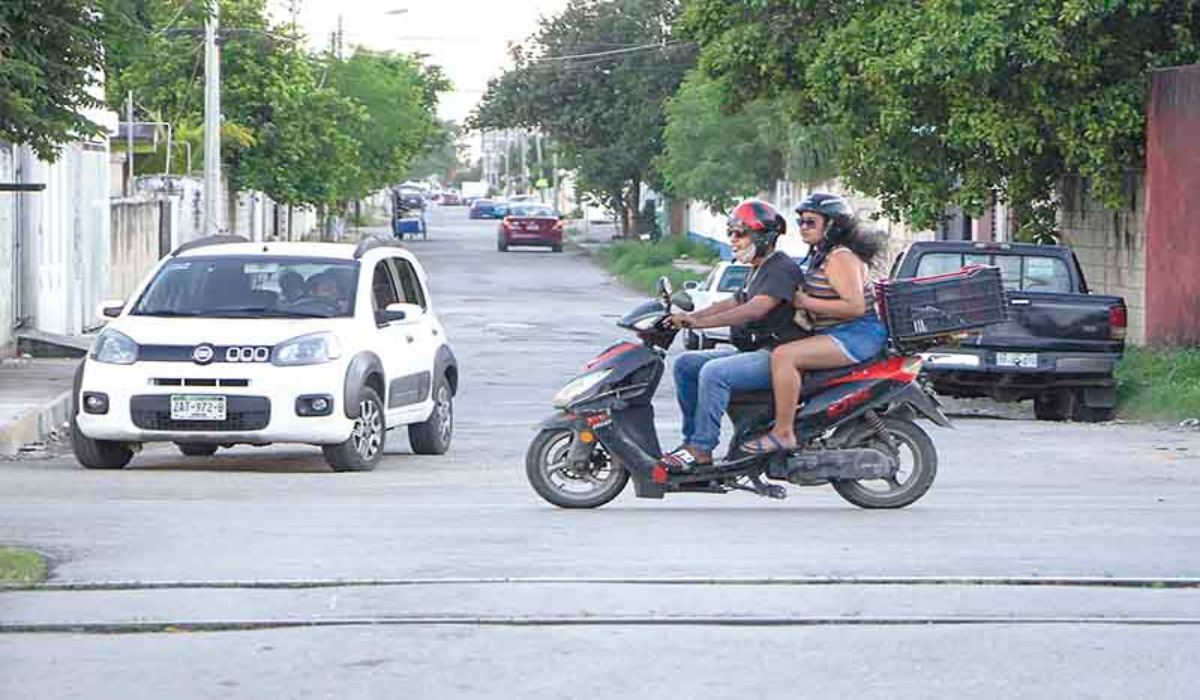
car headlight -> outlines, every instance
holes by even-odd
[[[273,353],[271,361],[274,365],[288,366],[320,364],[338,359],[341,355],[341,348],[335,335],[327,332],[322,332],[297,337],[286,341],[277,346]]]
[[[555,396],[552,403],[555,408],[564,408],[605,380],[612,372],[611,367],[582,375],[574,379],[561,389]]]
[[[137,362],[138,352],[138,344],[127,336],[117,331],[109,329],[102,332],[96,340],[91,353],[91,358],[99,362],[122,365],[129,365]]]

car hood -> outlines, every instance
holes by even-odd
[[[121,332],[141,345],[192,345],[207,343],[218,345],[233,344],[274,345],[298,336],[324,331],[337,333],[351,329],[354,320],[349,318],[279,319],[170,318],[143,316],[125,316],[109,324],[108,328]]]

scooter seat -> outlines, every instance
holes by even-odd
[[[815,370],[804,373],[802,381],[801,395],[811,395],[827,386],[830,382],[860,370],[879,361],[884,356],[880,355],[854,365],[828,370]],[[730,404],[752,404],[773,403],[774,398],[772,390],[734,393],[731,398]]]

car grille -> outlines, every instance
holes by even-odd
[[[153,378],[151,381],[154,386],[185,386],[189,387],[202,386],[213,387],[217,386],[226,387],[248,387],[251,381],[247,379],[217,378],[219,379],[207,378]]]
[[[131,415],[134,425],[143,430],[168,431],[216,432],[222,431],[239,432],[262,430],[269,424],[271,409],[269,399],[264,397],[242,396],[227,396],[227,418],[222,421],[177,421],[171,419],[170,404],[170,397],[165,395],[156,396],[134,396],[131,400]]]

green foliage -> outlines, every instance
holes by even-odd
[[[824,0],[691,0],[683,16],[683,33],[702,44],[701,68],[730,87],[728,100],[737,105],[765,97],[786,97],[799,124],[830,126],[836,139],[839,170],[851,186],[880,197],[889,215],[903,215],[920,227],[935,227],[950,204],[978,214],[995,194],[1013,208],[1025,235],[1039,239],[1054,234],[1055,188],[1062,175],[1081,174],[1109,207],[1121,207],[1123,172],[1143,161],[1144,106],[1151,69],[1197,61],[1200,17],[1196,0],[1034,0],[1018,3],[1007,0],[934,0],[918,3]]]
[[[714,264],[718,258],[716,252],[702,244],[694,243],[683,237],[670,237],[651,243],[639,241],[620,241],[604,248],[599,255],[599,260],[604,267],[630,287],[653,294],[659,276],[667,276],[677,288],[681,288],[685,281],[702,280],[705,275],[691,270],[676,268],[672,264],[675,259],[685,258],[704,264]]]
[[[99,101],[89,92],[103,63],[103,41],[107,26],[95,3],[87,0],[4,0],[0,5],[0,140],[30,145],[41,159],[53,160],[57,157],[59,146],[83,136],[101,135],[102,129],[80,114],[81,110],[99,106]]]
[[[1128,348],[1117,369],[1119,410],[1121,416],[1135,419],[1176,421],[1192,418],[1200,418],[1200,349],[1164,349]]]
[[[38,553],[29,550],[6,547],[0,547],[0,583],[13,584],[34,584],[43,582],[46,577],[46,565],[44,560]]]
[[[514,50],[516,67],[490,83],[481,106],[470,122],[471,128],[536,128],[552,137],[561,150],[561,167],[574,167],[579,173],[579,188],[595,200],[624,210],[626,231],[637,210],[640,183],[658,181],[650,163],[662,151],[662,134],[665,123],[664,102],[675,91],[693,62],[694,52],[690,46],[674,43],[671,26],[679,10],[678,0],[573,0],[561,14],[542,19],[528,49]],[[653,50],[622,51],[620,47],[635,47],[653,44],[661,46]]]
[[[357,50],[348,60],[333,62],[328,79],[337,92],[363,106],[370,118],[357,123],[351,135],[359,144],[358,174],[350,179],[348,188],[350,196],[361,197],[383,186],[397,183],[404,179],[415,159],[424,152],[441,149],[443,143],[453,143],[452,125],[440,124],[432,117],[436,104],[436,91],[432,103],[428,102],[427,77],[421,64],[410,56]]]
[[[455,122],[440,122],[440,127],[429,140],[420,156],[406,169],[408,174],[402,179],[424,179],[432,177],[445,184],[454,182],[460,169],[464,167],[464,154],[457,142],[459,130]]]
[[[439,130],[433,117],[438,93],[449,87],[439,68],[424,65],[411,56],[356,51],[346,60],[308,54],[302,49],[303,37],[289,36],[289,28],[270,23],[265,0],[220,0],[221,28],[222,161],[233,189],[258,189],[282,203],[329,207],[393,184]],[[108,102],[121,110],[126,94],[132,90],[140,119],[171,122],[183,138],[192,142],[203,122],[203,28],[207,3],[196,0],[110,0],[127,5],[123,12],[133,30],[111,38],[108,44]],[[197,169],[206,154],[194,147]]]

